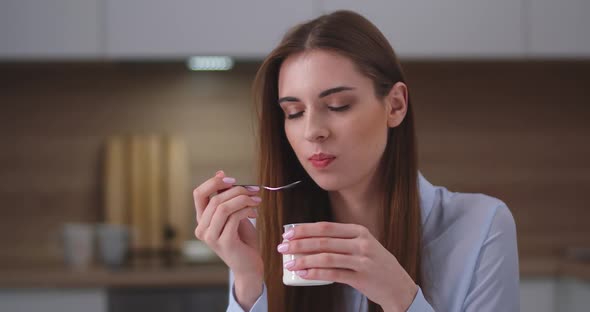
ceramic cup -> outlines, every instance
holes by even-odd
[[[295,271],[290,271],[284,268],[283,269],[283,284],[290,286],[313,286],[333,284],[333,281],[311,280],[302,278],[295,273]],[[283,254],[283,266],[287,262],[296,259],[301,255],[295,254]],[[304,223],[298,223],[296,224],[290,224],[284,225],[284,233],[297,226]]]
[[[97,226],[98,246],[100,258],[103,263],[104,264],[111,268],[118,268],[124,264],[129,244],[129,228],[123,225],[109,224],[101,224]]]
[[[68,223],[63,226],[63,238],[64,256],[66,264],[71,268],[75,270],[86,270],[92,263],[94,255],[94,226],[90,224],[74,223]]]

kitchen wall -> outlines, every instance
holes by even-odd
[[[59,230],[63,222],[96,222],[103,218],[101,199],[101,153],[105,140],[109,135],[167,133],[182,135],[188,141],[191,163],[191,183],[195,186],[221,168],[244,183],[254,181],[254,128],[250,88],[257,64],[239,64],[232,72],[189,73],[181,63],[37,63],[0,63],[0,247],[0,264],[44,264],[61,261]],[[508,204],[516,219],[521,255],[556,255],[569,246],[590,246],[590,213],[585,195],[590,192],[590,148],[587,142],[590,137],[590,62],[403,62],[408,79],[412,101],[416,111],[421,171],[435,184],[444,185],[452,190],[485,193],[501,198]]]

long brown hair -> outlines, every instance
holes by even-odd
[[[278,74],[283,61],[292,54],[312,49],[328,50],[350,58],[361,72],[373,81],[376,95],[381,98],[388,94],[393,85],[398,82],[405,82],[401,67],[393,49],[381,32],[369,21],[357,13],[346,11],[337,11],[293,27],[263,62],[257,73],[254,84],[254,96],[259,122],[259,182],[263,185],[283,185],[299,179],[306,180],[302,185],[285,192],[264,192],[257,223],[261,252],[265,266],[264,279],[267,286],[269,311],[334,311],[342,298],[342,287],[337,284],[309,287],[287,287],[282,282],[282,257],[276,250],[276,246],[281,243],[282,225],[290,223],[328,221],[333,221],[328,193],[315,184],[298,161],[286,137],[284,129],[284,115],[278,104]],[[408,108],[404,121],[397,127],[389,129],[386,148],[380,164],[382,204],[380,210],[381,230],[378,239],[396,258],[416,283],[420,285],[421,222],[417,181],[417,156],[412,107],[408,98]],[[369,311],[383,311],[377,304],[369,301]]]

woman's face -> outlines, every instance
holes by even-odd
[[[361,183],[370,182],[376,171],[386,145],[388,127],[399,125],[392,118],[392,105],[396,106],[393,91],[383,99],[376,98],[372,80],[360,73],[350,59],[335,53],[321,50],[312,50],[289,56],[283,63],[280,69],[278,85],[279,90],[279,103],[285,115],[284,126],[287,138],[301,164],[314,181],[322,188],[329,191],[343,190]],[[404,84],[401,92],[406,93]]]

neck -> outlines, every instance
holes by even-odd
[[[377,238],[379,230],[379,207],[382,197],[377,187],[376,178],[365,183],[361,183],[346,189],[330,192],[329,196],[335,221],[341,223],[352,223],[364,226]]]

